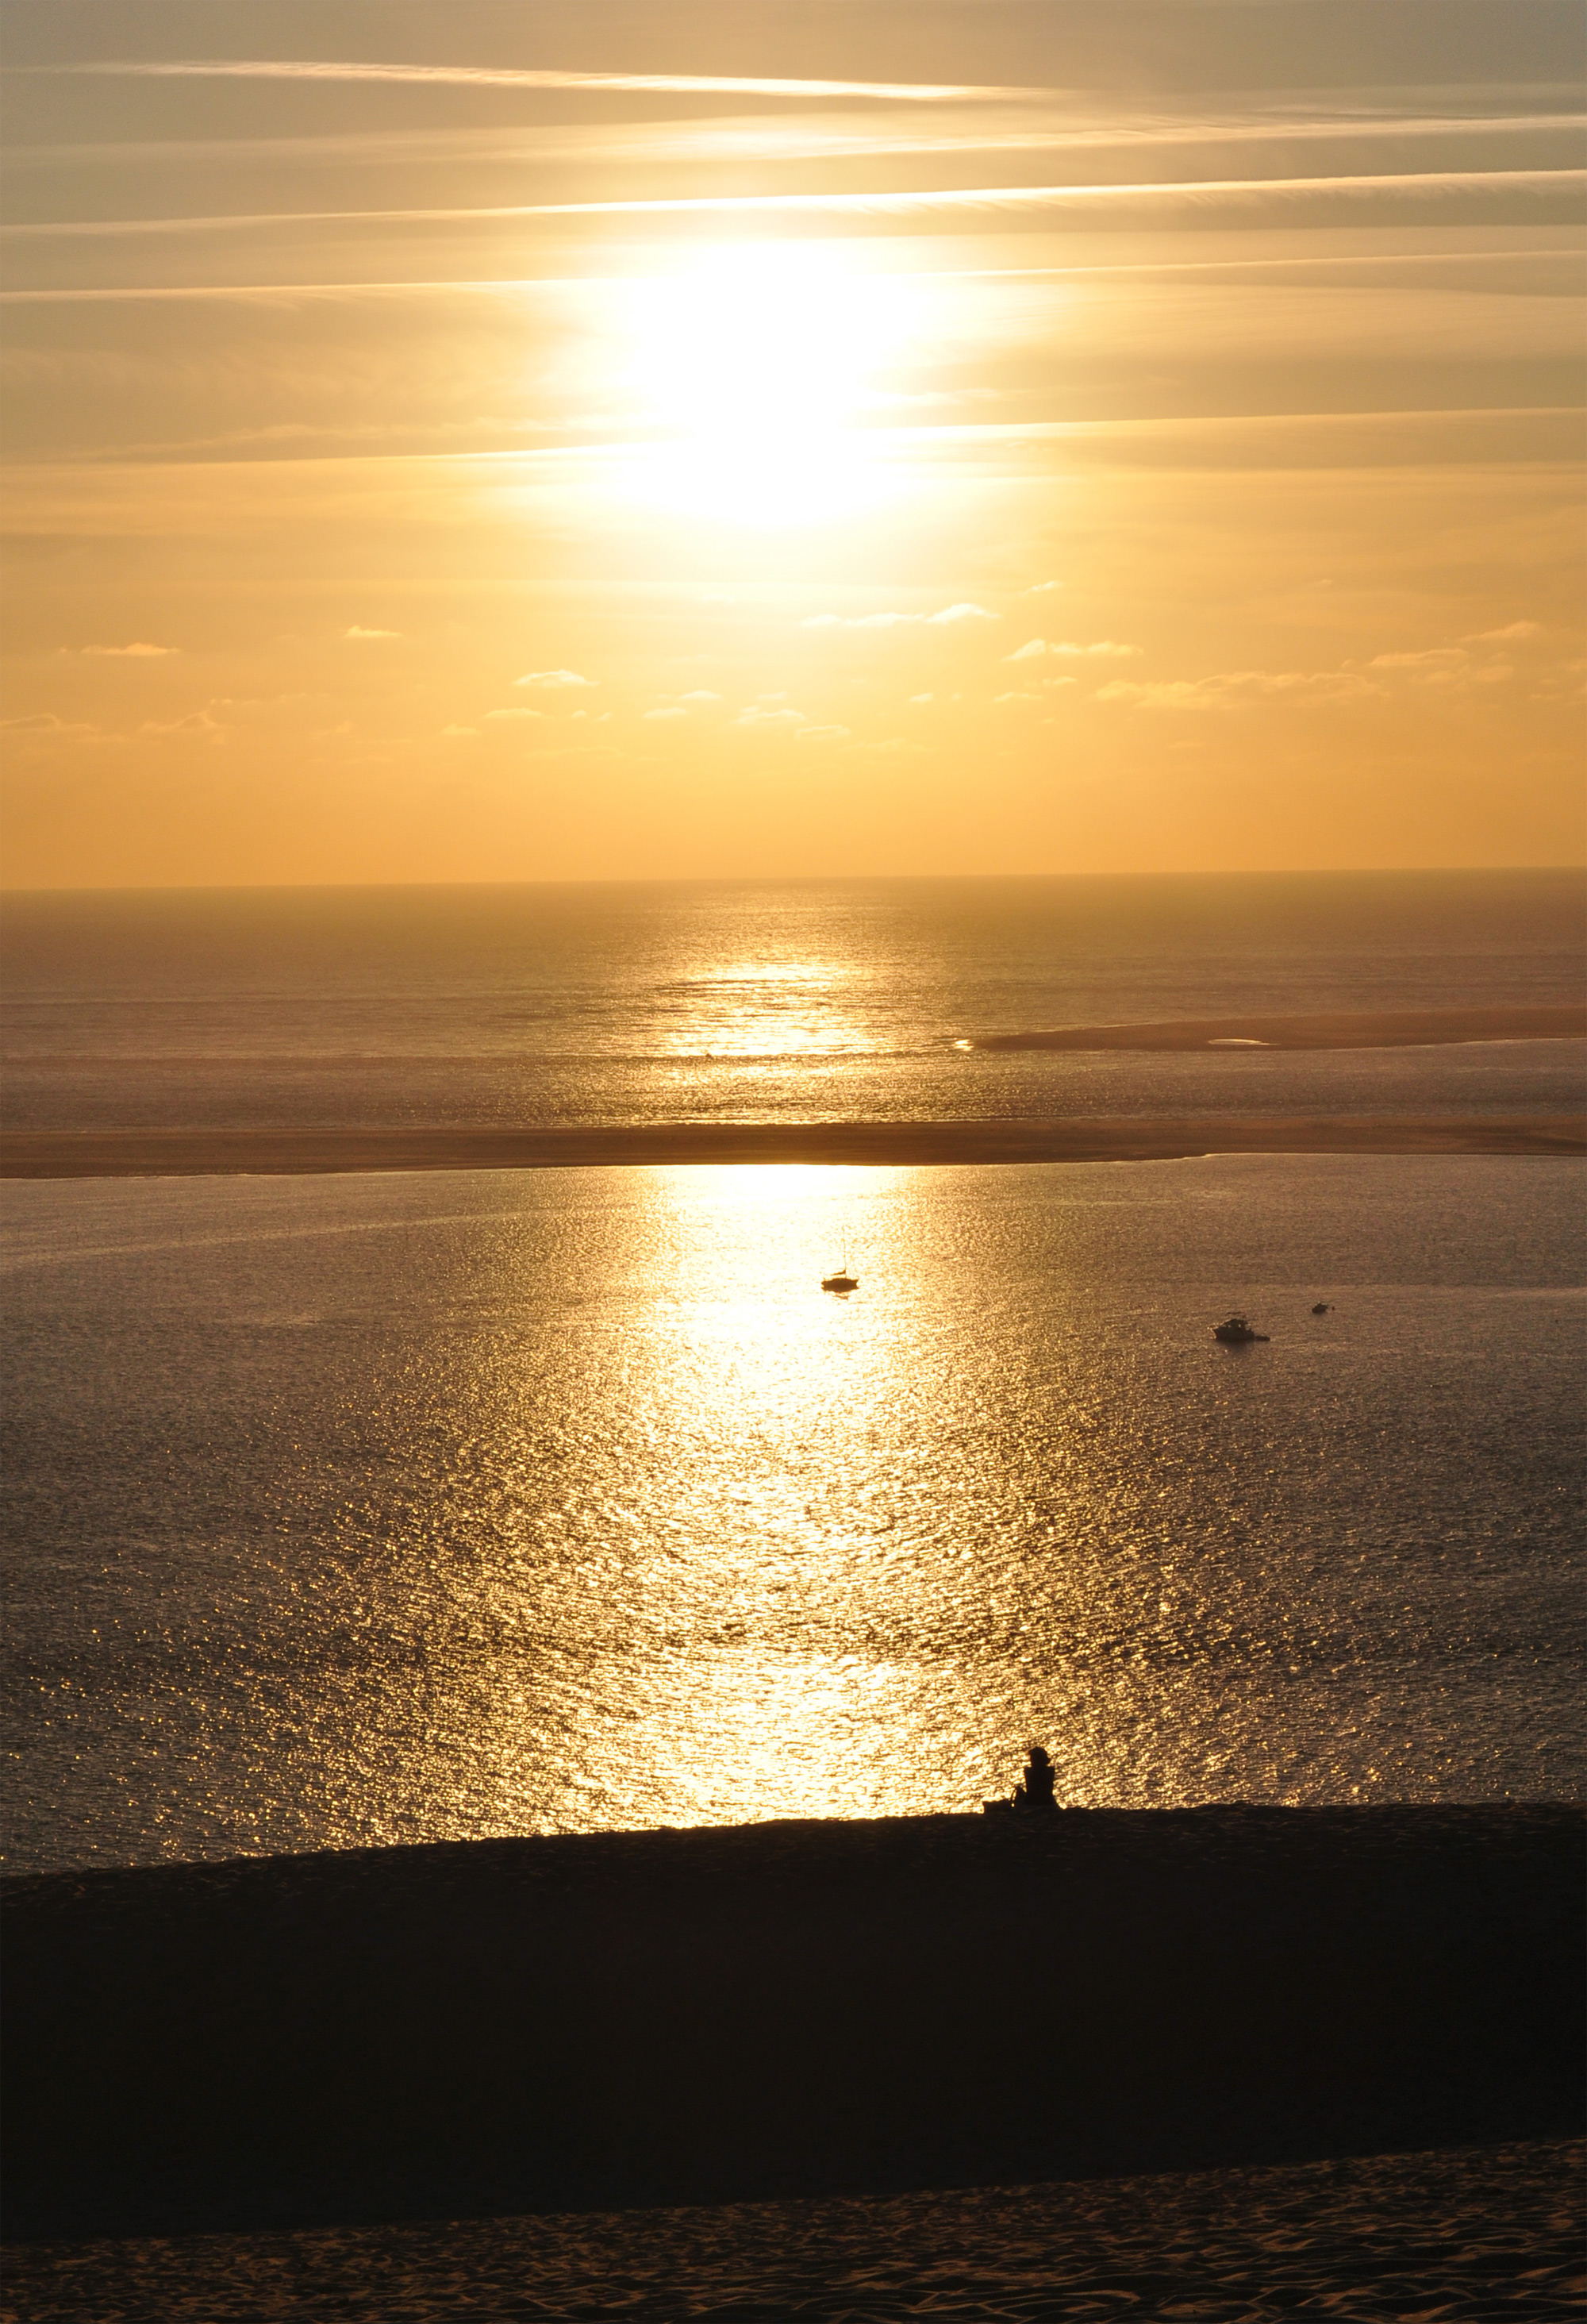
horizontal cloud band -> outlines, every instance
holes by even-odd
[[[151,78],[232,78],[331,82],[386,82],[576,90],[867,97],[904,103],[1023,98],[1050,94],[1041,89],[978,85],[899,83],[755,77],[585,72],[566,70],[298,60],[97,60],[22,66],[11,69],[30,74]]]
[[[903,215],[940,210],[1044,208],[1087,203],[1154,202],[1199,206],[1326,195],[1362,198],[1391,193],[1426,199],[1456,192],[1509,189],[1561,190],[1587,184],[1587,168],[1558,168],[1325,176],[874,191],[702,196],[477,207],[302,211],[12,225],[0,229],[7,239],[197,232],[329,224],[418,223],[568,217],[721,214]]]

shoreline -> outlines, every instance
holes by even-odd
[[[1580,1156],[1587,1153],[1587,1114],[1513,1116],[1333,1117],[1201,1116],[1053,1121],[1004,1120],[584,1125],[511,1128],[15,1130],[0,1133],[0,1179],[331,1175],[366,1173],[776,1164],[900,1167],[1166,1160],[1234,1154],[1291,1154]]]
[[[953,1814],[442,1843],[26,1877],[5,1881],[10,2240],[32,2244],[798,2200],[1238,2168],[1579,2135],[1584,1814],[1568,1803],[1065,1811],[1042,1819]]]
[[[1477,1006],[1462,1009],[1316,1012],[1271,1015],[1252,1011],[1214,1018],[1060,1028],[967,1038],[954,1046],[977,1052],[1196,1051],[1220,1046],[1294,1051],[1335,1051],[1587,1038],[1587,1002]]]

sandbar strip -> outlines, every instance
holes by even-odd
[[[729,1124],[578,1125],[530,1128],[13,1131],[0,1135],[0,1178],[53,1178],[259,1175],[263,1176],[729,1164],[785,1164],[907,1167],[1173,1159],[1216,1153],[1571,1156],[1587,1153],[1587,1115],[1319,1117],[1197,1116],[1166,1119],[1032,1121],[996,1120]]]
[[[976,1036],[956,1045],[977,1051],[1185,1051],[1221,1045],[1289,1050],[1344,1050],[1587,1038],[1587,1001],[1565,1004],[1502,1005],[1440,1010],[1231,1016]]]

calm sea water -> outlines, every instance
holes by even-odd
[[[1074,1802],[1493,1798],[1587,1793],[1580,1578],[1585,1169],[1564,1160],[1291,1157],[993,1169],[683,1169],[3,1185],[9,1609],[3,1829],[13,1869],[498,1833],[967,1808],[1011,1784],[1029,1739],[1046,1739]],[[1219,1011],[1573,999],[1581,991],[1581,883],[1562,874],[1212,881],[1067,881],[13,899],[6,914],[8,1120],[20,1126],[1260,1111],[1550,1111],[1582,1102],[1582,1043],[1494,1045],[1350,1056],[986,1056],[952,1048],[973,1033]],[[1225,1351],[1209,1324],[1246,1305],[1271,1342]],[[845,1301],[818,1288],[846,1247],[861,1289]]]
[[[1272,1012],[1577,1000],[1587,979],[1587,883],[1569,872],[1164,879],[1053,879],[628,887],[251,891],[13,897],[0,920],[7,1118],[14,1128],[345,1125],[1076,1116],[1193,1112],[1546,1112],[1581,1105],[1583,1084],[1579,1044],[1502,1045],[1322,1056],[966,1055],[953,1042],[982,1033],[1261,1010]]]
[[[969,1807],[1011,1783],[1030,1737],[1050,1741],[1065,1799],[1087,1803],[1485,1798],[1584,1792],[1579,1378],[1585,1270],[1582,1166],[1559,1160],[1297,1157],[986,1169],[690,1168],[267,1180],[12,1184],[7,1189],[14,1501],[6,1819],[10,1864],[27,1868],[486,1834]],[[1266,1346],[1224,1350],[1208,1326],[1239,1303],[1272,1335]],[[844,1301],[817,1285],[845,1243],[862,1287]]]

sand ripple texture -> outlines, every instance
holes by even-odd
[[[457,2317],[629,2320],[629,2324],[789,2318],[834,2324],[940,2317],[980,2324],[1046,2324],[1046,2319],[1207,2319],[1243,2324],[1300,2316],[1338,2324],[1536,2324],[1587,2310],[1582,2256],[1585,2148],[1581,2141],[1533,2141],[1491,2148],[1032,2187],[257,2236],[105,2242],[13,2249],[1,2324],[274,2324],[274,2319],[370,2319],[370,2324],[427,2324]]]

